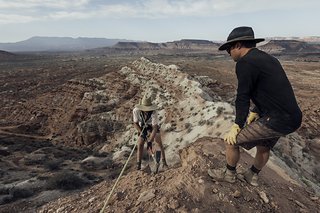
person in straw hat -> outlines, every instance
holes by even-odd
[[[139,104],[137,104],[133,110],[133,120],[134,126],[137,130],[140,137],[138,138],[137,165],[137,170],[141,170],[141,162],[143,153],[143,149],[145,141],[149,142],[148,143],[148,147],[155,141],[159,146],[161,150],[162,164],[163,169],[167,169],[168,167],[165,156],[164,148],[162,142],[160,134],[160,128],[158,124],[157,106],[152,104],[151,96],[150,98],[145,95],[142,99]]]
[[[236,63],[236,68],[235,70],[238,82],[237,94],[235,103],[236,115],[235,121],[230,130],[224,137],[226,144],[226,167],[218,169],[209,169],[208,174],[213,178],[219,181],[226,181],[234,184],[236,177],[236,166],[240,157],[239,146],[248,150],[254,147],[257,149],[255,158],[251,167],[243,175],[245,180],[250,184],[254,186],[258,186],[258,175],[260,171],[266,164],[269,158],[270,150],[277,142],[280,137],[293,132],[301,126],[302,114],[297,102],[291,85],[279,61],[272,56],[256,48],[256,43],[264,41],[264,38],[254,38],[253,28],[244,26],[233,29],[229,35],[226,42],[218,48],[226,51]],[[254,104],[249,112],[250,101]]]

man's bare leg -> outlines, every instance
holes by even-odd
[[[161,152],[161,154],[162,162],[166,164],[167,166],[165,155],[164,147],[162,142],[161,137],[159,133],[157,133],[155,137],[155,142],[159,145]]]
[[[253,164],[255,168],[258,168],[256,169],[260,170],[265,166],[268,161],[270,153],[270,149],[268,147],[262,146],[256,146],[257,150],[255,157],[254,164]]]
[[[144,139],[141,137],[138,138],[137,151],[137,169],[140,170],[141,168],[141,164],[143,152],[144,144]]]
[[[228,165],[233,167],[237,167],[236,166],[240,158],[240,154],[239,147],[227,144],[226,145],[226,160]]]

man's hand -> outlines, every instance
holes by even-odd
[[[260,118],[259,114],[254,112],[250,112],[248,118],[247,119],[247,123],[248,125],[257,120]]]
[[[236,137],[240,131],[241,130],[239,126],[237,125],[239,124],[233,124],[233,125],[230,130],[224,137],[224,142],[225,140],[228,144],[232,145],[236,144]]]

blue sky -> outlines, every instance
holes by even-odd
[[[319,22],[320,18],[320,0],[314,0],[305,1],[291,0],[163,0],[47,0],[0,0],[0,42],[14,42],[24,40],[34,36],[100,37],[139,40],[154,42],[161,42],[188,39],[225,40],[231,30],[238,26],[253,26],[256,37],[293,36],[320,36]]]

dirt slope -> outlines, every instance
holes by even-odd
[[[297,185],[290,183],[277,174],[272,169],[266,168],[261,175],[261,186],[255,187],[249,185],[243,181],[239,180],[234,184],[214,182],[207,174],[207,169],[211,167],[216,168],[224,164],[223,142],[221,139],[207,138],[201,138],[191,145],[180,151],[181,165],[153,176],[143,171],[132,171],[123,176],[118,185],[105,212],[216,212],[319,212],[318,207],[320,203],[318,198],[301,187]],[[99,212],[114,182],[103,182],[82,193],[63,198],[39,208],[39,212]],[[242,159],[238,169],[239,172],[250,165],[251,158],[247,153],[242,153]]]

